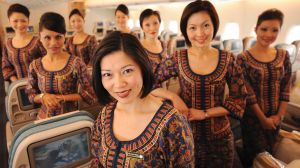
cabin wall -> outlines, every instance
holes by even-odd
[[[300,20],[297,16],[299,15],[300,4],[299,0],[234,0],[230,1],[219,2],[213,1],[213,2],[217,9],[220,19],[220,26],[218,34],[223,35],[226,23],[231,22],[235,22],[239,23],[240,29],[239,38],[242,38],[246,36],[250,36],[255,26],[258,15],[264,10],[272,8],[277,8],[283,11],[285,18],[283,26],[276,43],[286,42],[288,33],[292,26],[296,25],[300,25]],[[166,3],[139,5],[129,5],[130,17],[134,22],[134,27],[139,19],[139,15],[144,9],[149,8],[157,10],[161,12],[161,16],[165,26],[164,29],[169,30],[168,26],[170,21],[177,21],[178,25],[178,33],[180,33],[179,25],[182,12],[184,8],[190,1],[185,2]],[[114,21],[114,13],[115,7],[90,7],[86,9],[85,28],[86,32],[93,33],[95,23],[98,21]],[[68,26],[68,18],[69,10],[67,1],[59,4],[58,3],[52,4],[42,7],[30,8],[31,14],[30,21],[30,25],[34,25],[36,33],[38,30],[38,22],[41,15],[47,11],[52,11],[60,13],[65,17]],[[2,22],[4,27],[10,25],[6,16],[8,5],[4,3],[0,3],[0,13],[2,17]],[[172,8],[169,7],[172,3]]]

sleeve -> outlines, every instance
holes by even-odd
[[[288,52],[286,52],[286,53],[283,65],[284,67],[284,75],[282,79],[281,78],[280,89],[280,96],[279,100],[289,102],[290,93],[291,85],[291,81],[292,67],[289,56]]]
[[[166,167],[171,167],[190,168],[194,167],[195,162],[194,153],[194,142],[192,132],[187,120],[178,112],[174,114],[173,115],[173,116],[167,124],[167,128],[165,132],[164,140],[165,142],[164,151],[166,158]]]
[[[104,109],[98,114],[98,118],[95,120],[94,125],[92,129],[91,135],[91,139],[90,143],[91,149],[92,159],[90,167],[93,168],[100,168],[104,167],[100,164],[99,157],[99,149],[101,145],[101,117],[102,112],[103,112],[104,112],[106,108],[102,108]]]
[[[78,73],[78,78],[80,86],[79,91],[79,93],[83,100],[89,104],[94,104],[96,101],[95,93],[94,92],[91,85],[89,80],[88,79],[87,69],[85,64],[78,56],[77,58],[75,68],[77,69]]]
[[[47,54],[47,52],[45,48],[43,46],[40,40],[38,39],[36,42],[36,44],[34,48],[31,52],[30,54],[29,52],[30,57],[30,61],[32,61],[38,58],[42,57]]]
[[[178,69],[177,56],[177,52],[175,52],[173,56],[167,56],[163,57],[161,62],[157,70],[157,73],[155,75],[157,83],[161,83],[173,77],[179,76],[178,75]]]
[[[89,44],[89,49],[88,47],[89,53],[89,62],[86,63],[89,64],[93,65],[93,62],[94,52],[97,46],[97,41],[95,36],[92,36],[90,41]]]
[[[2,71],[4,79],[4,80],[9,81],[11,76],[17,76],[15,69],[12,63],[10,62],[8,53],[6,45],[4,43],[2,53]]]
[[[30,65],[29,68],[28,75],[28,79],[26,88],[26,92],[28,96],[30,102],[33,103],[34,103],[34,98],[36,95],[41,93],[41,92],[38,86],[38,79],[37,74],[34,68],[33,69],[35,62],[34,60]]]
[[[247,94],[246,87],[244,81],[244,79],[241,68],[235,61],[234,57],[230,52],[230,56],[229,63],[227,68],[228,68],[226,75],[226,79],[229,90],[229,96],[225,98],[223,105],[223,107],[227,109],[230,112],[231,116],[237,119],[241,119],[244,113],[244,109],[246,104],[246,100]]]
[[[251,80],[249,74],[248,67],[246,61],[243,57],[245,57],[241,54],[239,55],[238,55],[237,59],[237,63],[241,68],[244,78],[244,80],[247,92],[246,104],[248,105],[252,105],[257,103],[257,100],[256,95],[253,89],[251,84]]]

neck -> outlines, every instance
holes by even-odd
[[[189,52],[198,57],[205,57],[209,56],[211,51],[211,47],[210,46],[206,47],[200,47],[202,48],[196,47],[191,46],[193,47],[189,48]]]
[[[158,38],[145,38],[145,40],[146,42],[154,44],[157,43],[158,40],[159,42]]]
[[[80,36],[87,34],[83,31],[83,30],[81,31],[79,31],[74,34]]]
[[[253,50],[254,49],[261,52],[266,52],[271,48],[268,46],[263,46],[257,43],[253,46]]]
[[[142,98],[137,98],[136,100],[131,103],[125,104],[123,104],[119,102],[117,104],[117,109],[126,113],[131,114],[139,113],[143,111],[145,110],[143,109],[147,110],[144,108],[142,108],[148,106],[146,105],[147,103],[145,102],[149,102],[149,100],[151,97],[151,95],[147,96],[146,97],[141,99]]]
[[[61,59],[59,58],[63,58],[62,57],[65,53],[62,51],[58,53],[49,53],[46,55],[50,61],[55,61]]]
[[[126,26],[122,27],[124,26],[120,27],[119,26],[119,31],[126,33],[129,33],[130,31],[129,27]]]
[[[30,35],[26,32],[22,33],[18,32],[15,33],[15,38],[25,38],[29,36]]]

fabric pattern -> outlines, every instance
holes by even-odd
[[[12,38],[8,38],[4,44],[2,54],[2,69],[3,75],[5,80],[9,81],[11,76],[15,76],[18,78],[16,79],[26,78],[28,75],[28,69],[30,64],[33,60],[38,58],[41,57],[46,54],[46,50],[43,48],[42,44],[39,40],[39,38],[34,36],[32,39],[25,47],[21,48],[15,48],[12,43]]]
[[[95,36],[91,35],[88,35],[84,41],[80,44],[74,44],[73,41],[74,37],[73,36],[66,39],[66,42],[65,47],[67,51],[68,52],[72,55],[80,57],[84,62],[87,66],[88,65],[93,63],[91,62],[93,58],[93,53],[97,45],[97,41]]]
[[[144,131],[136,138],[130,141],[119,141],[113,134],[112,126],[114,110],[116,106],[116,102],[113,102],[104,108],[104,109],[99,115],[95,123],[91,138],[92,139],[91,144],[93,158],[91,167],[131,167],[141,168],[144,167],[162,168],[177,167],[194,167],[194,152],[193,137],[189,126],[186,119],[176,110],[173,107],[166,103],[162,104],[162,105]]]
[[[281,101],[289,101],[290,90],[291,84],[291,63],[289,57],[288,52],[282,49],[277,49],[276,57],[273,61],[267,62],[261,62],[257,60],[253,57],[249,51],[246,51],[239,55],[237,59],[237,63],[242,67],[243,73],[245,77],[245,81],[248,92],[247,103],[246,109],[242,124],[242,130],[244,149],[247,155],[249,160],[249,164],[252,164],[253,159],[257,154],[266,150],[272,153],[272,149],[277,137],[280,126],[274,131],[270,130],[265,130],[260,123],[259,119],[256,117],[255,113],[251,110],[250,106],[257,103],[264,113],[267,118],[278,113],[279,106]]]
[[[42,58],[36,59],[30,64],[29,71],[27,89],[27,93],[30,101],[34,104],[34,97],[38,94],[42,93],[59,94],[70,94],[79,93],[83,100],[87,102],[88,104],[92,104],[96,102],[95,95],[89,81],[87,77],[87,70],[85,65],[80,58],[71,55],[67,63],[64,68],[58,71],[48,71],[44,69],[42,62]],[[61,108],[48,109],[43,104],[38,114],[38,118],[45,118],[57,115],[76,110],[79,108],[77,102],[63,102]],[[80,89],[77,88],[80,83]]]

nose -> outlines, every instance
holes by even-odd
[[[198,36],[199,36],[203,35],[204,31],[204,29],[200,27],[198,29],[197,27],[196,34]]]
[[[115,87],[120,88],[124,87],[126,84],[125,80],[123,79],[125,78],[120,75],[116,75],[115,78],[114,83]]]
[[[50,42],[50,46],[55,46],[57,43],[59,41],[54,38],[51,38]]]

